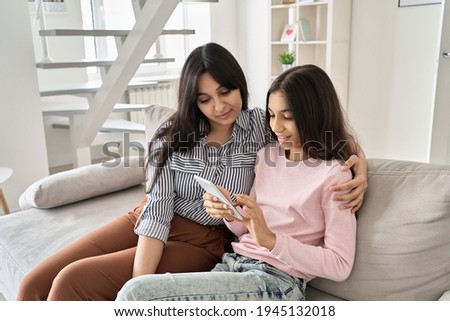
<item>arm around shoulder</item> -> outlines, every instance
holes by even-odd
[[[347,191],[346,193],[336,194],[332,196],[334,201],[343,201],[342,208],[351,208],[353,214],[362,206],[365,193],[368,187],[367,178],[367,160],[363,150],[357,145],[358,154],[350,157],[340,169],[344,171],[350,168],[353,169],[354,177],[343,183],[334,185],[330,187],[330,191]]]

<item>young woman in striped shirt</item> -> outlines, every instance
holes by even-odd
[[[185,61],[180,77],[177,112],[158,130],[150,144],[146,169],[147,173],[148,195],[135,209],[85,236],[46,260],[27,275],[20,288],[18,300],[113,300],[119,290],[126,281],[135,276],[154,273],[208,271],[216,264],[235,236],[224,226],[223,221],[210,217],[203,207],[202,190],[193,180],[194,175],[200,175],[235,193],[249,194],[252,185],[257,151],[271,140],[264,127],[264,111],[258,108],[248,108],[248,91],[245,76],[237,61],[225,48],[212,42],[194,50]],[[343,196],[347,201],[345,206],[356,209],[360,206],[367,185],[365,160],[362,153],[359,158],[353,155],[349,160],[350,165],[358,169],[356,178],[337,188],[353,191]]]

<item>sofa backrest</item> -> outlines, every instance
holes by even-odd
[[[152,138],[156,131],[161,125],[166,120],[174,113],[175,113],[176,109],[168,107],[157,105],[151,105],[144,110],[144,120],[146,140],[148,142],[150,142]]]
[[[368,188],[363,205],[358,212],[357,250],[354,267],[350,276],[346,281],[339,283],[318,278],[311,281],[310,286],[346,300],[437,300],[445,291],[450,290],[450,166],[377,159],[369,159]]]

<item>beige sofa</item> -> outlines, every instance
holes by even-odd
[[[356,260],[352,273],[345,282],[339,283],[317,278],[308,284],[307,300],[450,300],[450,166],[436,165],[393,160],[369,159],[369,187],[364,204],[358,214],[358,228]],[[47,177],[30,186],[21,197],[23,211],[0,217],[0,291],[7,300],[14,300],[21,280],[36,264],[82,235],[109,221],[133,207],[144,197],[143,170],[137,158],[132,158],[128,166],[123,159],[120,166],[112,167],[93,165],[64,172]]]

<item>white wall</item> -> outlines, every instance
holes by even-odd
[[[270,45],[269,41],[270,37],[270,1],[250,0],[238,1],[238,21],[239,31],[237,35],[239,58],[247,77],[250,94],[250,106],[265,107],[265,100],[267,91],[270,85],[270,72],[269,68],[270,54]]]
[[[220,44],[226,48],[238,59],[237,36],[238,32],[237,7],[236,0],[223,0],[216,3],[211,3],[211,14],[210,18],[211,26],[211,41]]]
[[[2,100],[0,106],[0,138],[1,142],[0,161],[0,167],[11,167],[14,172],[12,177],[2,186],[11,211],[18,210],[18,199],[21,193],[34,181],[48,175],[47,157],[43,123],[40,107],[39,93],[35,63],[30,23],[27,4],[26,0],[18,1],[0,1],[0,33],[3,44],[0,53],[0,60],[2,64],[0,76],[0,96]]]
[[[250,95],[249,106],[253,106],[264,107],[266,93],[270,84],[269,69],[269,1],[253,0],[238,1],[236,0],[222,0],[217,3],[211,4],[211,41],[219,43],[229,50],[236,58],[243,69],[247,79]]]
[[[441,5],[433,5],[398,8],[396,1],[353,0],[350,69],[349,98],[348,112],[350,121],[357,133],[361,144],[369,157],[401,159],[426,162],[428,158],[430,132],[433,108],[433,86],[435,77],[440,16]]]

